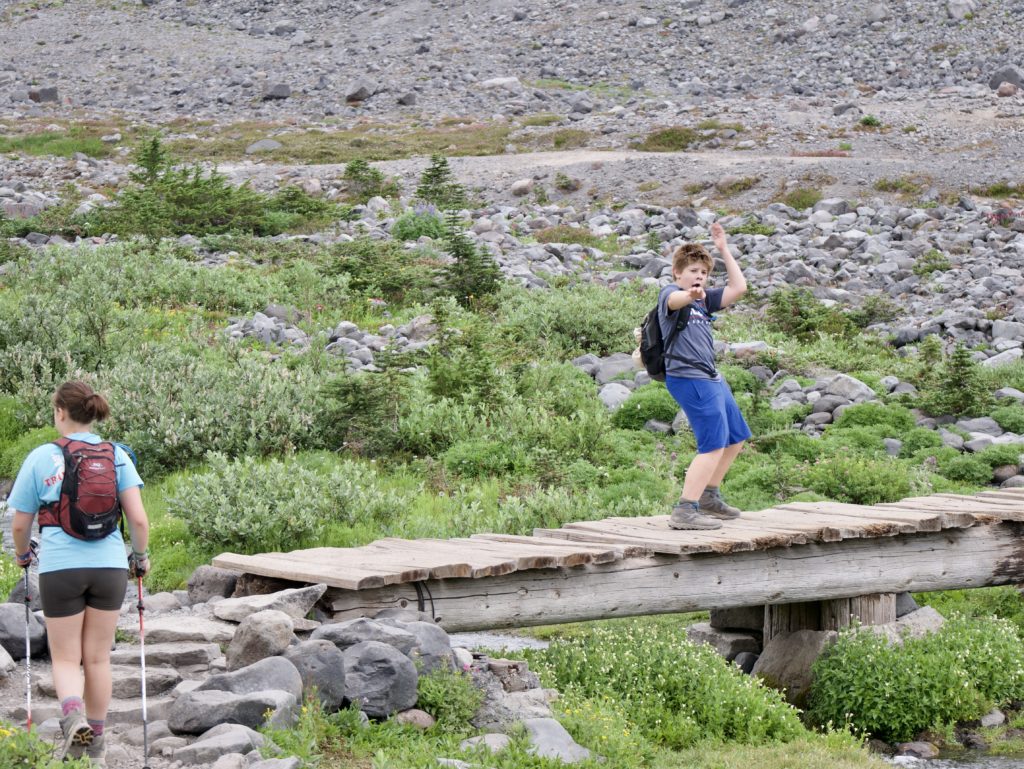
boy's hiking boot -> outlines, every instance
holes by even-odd
[[[86,750],[94,741],[94,734],[85,716],[79,711],[73,711],[66,716],[60,719],[60,725],[64,740],[61,758],[79,758],[83,756]]]
[[[101,734],[95,736],[91,744],[85,748],[85,755],[90,761],[93,767],[101,769],[105,769],[106,765],[105,757],[106,753],[105,744],[105,734]]]
[[[701,496],[699,502],[699,509],[702,514],[716,518],[725,520],[734,519],[740,517],[741,511],[737,508],[726,503],[719,490],[715,489],[714,491],[709,490],[705,490]]]
[[[721,528],[721,522],[702,513],[697,502],[682,502],[675,505],[668,523],[670,528],[680,530],[708,530]]]

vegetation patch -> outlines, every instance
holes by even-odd
[[[584,130],[579,129],[565,128],[556,131],[550,134],[551,141],[554,148],[559,150],[577,148],[587,146],[591,136],[589,132]]]
[[[781,199],[781,202],[790,207],[799,211],[811,208],[819,202],[823,196],[820,190],[814,188],[798,187],[786,193]]]
[[[700,140],[700,135],[695,129],[688,127],[671,127],[652,131],[635,147],[639,150],[650,152],[671,152],[682,151]]]

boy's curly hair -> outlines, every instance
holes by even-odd
[[[710,254],[704,246],[696,243],[686,243],[676,248],[672,255],[672,264],[673,274],[680,272],[692,263],[702,263],[706,266],[709,273],[713,270],[714,262]]]

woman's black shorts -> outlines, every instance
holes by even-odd
[[[53,618],[70,617],[82,612],[88,607],[100,610],[121,610],[127,587],[127,570],[122,568],[76,568],[43,573],[39,575],[39,589],[44,615]]]

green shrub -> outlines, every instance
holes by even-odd
[[[941,435],[936,431],[925,428],[916,427],[898,437],[903,442],[900,451],[900,458],[912,457],[925,450],[941,447],[943,445]]]
[[[1022,456],[1024,456],[1024,445],[1018,444],[994,444],[988,446],[975,455],[985,462],[993,469],[1000,466],[1007,465],[1020,465]]]
[[[968,619],[955,615],[937,632],[921,638],[906,638],[901,646],[890,644],[885,638],[868,631],[844,632],[837,643],[814,664],[810,716],[817,724],[848,724],[889,741],[909,741],[922,729],[977,718],[994,705],[1004,705],[1024,695],[1024,647],[1012,623],[995,619]]]
[[[330,275],[346,275],[350,289],[368,297],[381,298],[393,303],[418,303],[428,297],[434,287],[438,273],[435,263],[422,252],[405,249],[402,244],[393,240],[380,241],[367,238],[359,238],[331,247],[328,263],[324,270]]]
[[[812,341],[821,334],[840,337],[851,337],[860,332],[849,318],[838,309],[827,307],[816,299],[808,289],[800,287],[781,289],[773,293],[769,299],[766,311],[769,319],[780,331],[805,342]]]
[[[135,157],[140,170],[129,174],[134,185],[121,192],[110,207],[96,209],[87,216],[87,230],[92,234],[115,233],[124,237],[139,235],[155,240],[163,237],[190,234],[197,237],[209,234],[236,232],[275,235],[304,218],[286,208],[299,205],[293,193],[286,193],[275,202],[244,184],[237,187],[215,170],[208,172],[199,166],[175,167],[163,149],[158,138],[154,137],[141,147]]]
[[[948,258],[940,251],[936,249],[932,249],[921,256],[919,260],[914,263],[913,270],[914,274],[922,277],[937,271],[945,271],[951,269],[951,264]]]
[[[847,428],[861,426],[882,426],[887,430],[886,435],[894,437],[898,437],[915,428],[916,421],[912,413],[907,409],[901,406],[885,405],[877,403],[862,403],[853,405],[843,410],[841,414],[832,426],[836,428]]]
[[[1024,434],[1024,405],[1019,404],[997,407],[991,412],[991,416],[1004,430],[1015,433],[1019,435]]]
[[[482,478],[500,476],[516,471],[525,470],[526,457],[521,446],[505,441],[498,441],[487,439],[472,439],[456,443],[447,449],[441,457],[443,464],[448,471],[464,477],[473,477]]]
[[[874,324],[888,322],[898,318],[900,311],[900,307],[885,294],[866,296],[860,306],[847,312],[848,318],[860,329]]]
[[[766,454],[784,454],[801,461],[811,461],[820,455],[820,442],[804,433],[792,429],[775,431],[755,436],[751,442],[758,452]]]
[[[776,233],[776,227],[772,225],[759,223],[756,219],[750,218],[741,225],[729,229],[729,233],[735,235],[743,234],[771,236]]]
[[[233,459],[221,453],[211,452],[207,457],[207,469],[189,476],[187,483],[176,484],[167,501],[168,514],[187,523],[193,539],[201,544],[240,553],[281,552],[321,544],[328,527],[336,523],[350,525],[358,521],[371,521],[379,516],[391,516],[405,505],[405,500],[378,487],[372,473],[362,464],[350,461],[309,467],[300,457],[262,460],[249,456]]]
[[[137,453],[141,472],[158,474],[181,468],[202,458],[210,450],[236,456],[248,455],[263,456],[319,446],[320,432],[319,377],[312,371],[268,362],[259,354],[242,354],[234,360],[198,355],[186,351],[145,347],[120,360],[97,378],[97,389],[105,394],[112,405],[112,415],[105,425],[105,436],[129,444]]]
[[[504,318],[503,331],[512,342],[521,344],[527,354],[542,354],[548,357],[568,360],[587,353],[603,356],[632,349],[635,345],[633,332],[654,302],[653,293],[625,286],[612,290],[588,283],[564,288],[555,288],[541,292],[509,287],[503,292],[498,303],[499,311]]]
[[[837,455],[821,458],[808,468],[805,478],[807,486],[814,491],[837,501],[865,505],[897,501],[911,495],[913,488],[906,466],[890,458],[875,458],[841,453]]]
[[[1024,598],[1015,586],[1008,585],[995,587],[941,591],[917,594],[914,597],[918,604],[931,606],[944,616],[951,616],[955,613],[974,618],[988,618],[995,617],[1012,622],[1016,626],[1018,634],[1024,633]]]
[[[950,356],[938,367],[934,367],[924,370],[920,388],[920,407],[929,414],[936,415],[972,416],[986,413],[991,396],[985,382],[981,366],[971,358],[969,351],[962,344],[958,344]]]
[[[350,201],[357,204],[364,204],[374,197],[392,198],[401,194],[398,184],[392,180],[386,179],[381,171],[371,166],[364,159],[354,159],[347,163],[343,177],[347,184],[347,196]]]
[[[14,440],[25,430],[25,426],[20,417],[23,407],[19,401],[13,397],[0,396],[0,452]]]
[[[463,732],[471,728],[468,723],[478,710],[484,699],[484,693],[475,686],[470,676],[465,672],[439,669],[419,676],[417,687],[417,707],[432,715],[436,720],[436,728],[446,731]]]
[[[446,291],[462,305],[468,307],[473,305],[496,291],[501,283],[502,276],[500,269],[486,246],[474,244],[464,232],[463,224],[454,212],[449,212],[445,220],[445,249],[452,261],[444,268],[444,282]]]
[[[422,174],[416,192],[416,197],[442,210],[459,209],[466,207],[467,203],[466,189],[456,180],[446,157],[438,153],[431,156],[429,165]]]
[[[530,652],[529,657],[536,660],[545,683],[578,697],[597,699],[609,698],[622,703],[639,729],[652,740],[671,748],[683,748],[701,741],[732,741],[750,744],[792,740],[804,731],[795,710],[786,704],[778,692],[765,688],[720,657],[710,646],[691,644],[681,628],[637,624],[629,627],[594,629],[576,638],[555,641],[543,652]]]
[[[642,429],[645,423],[651,419],[666,423],[671,423],[679,410],[679,406],[665,387],[659,383],[645,386],[633,391],[619,409],[614,412],[611,421],[614,426],[623,429]]]
[[[831,453],[842,452],[847,449],[851,449],[859,453],[876,454],[884,453],[885,449],[883,439],[892,435],[889,427],[880,425],[842,428],[830,426],[822,437],[823,452],[826,448]]]
[[[428,211],[420,212],[410,211],[403,214],[395,220],[390,231],[391,235],[395,240],[404,241],[416,240],[424,236],[434,239],[441,239],[445,233],[444,222],[440,217]]]
[[[798,211],[802,211],[816,205],[823,197],[821,191],[813,188],[805,188],[799,187],[785,194],[781,200],[784,204]]]
[[[315,197],[296,186],[287,186],[280,189],[266,200],[265,213],[266,222],[262,229],[263,234],[274,234],[302,227],[308,228],[325,225],[337,219],[345,217],[345,213],[340,206],[328,200]]]
[[[42,739],[35,731],[28,732],[22,727],[0,719],[0,751],[5,769],[87,769],[93,765],[87,757],[62,759],[56,757],[51,741]]]
[[[32,450],[39,446],[56,440],[59,436],[55,428],[51,426],[33,429],[22,434],[11,441],[0,451],[0,478],[15,478],[22,464]]]
[[[598,416],[606,414],[605,408],[595,396],[593,379],[571,363],[554,363],[542,361],[519,367],[516,377],[516,396],[535,407],[563,417],[571,418],[586,414]]]
[[[992,480],[992,467],[981,457],[975,454],[960,454],[948,459],[940,459],[938,465],[938,472],[945,477],[952,480],[974,485],[986,485]]]
[[[700,137],[697,131],[689,127],[669,127],[671,128],[658,129],[649,133],[641,143],[636,146],[638,150],[651,152],[673,152],[685,150],[692,144],[698,141]]]

